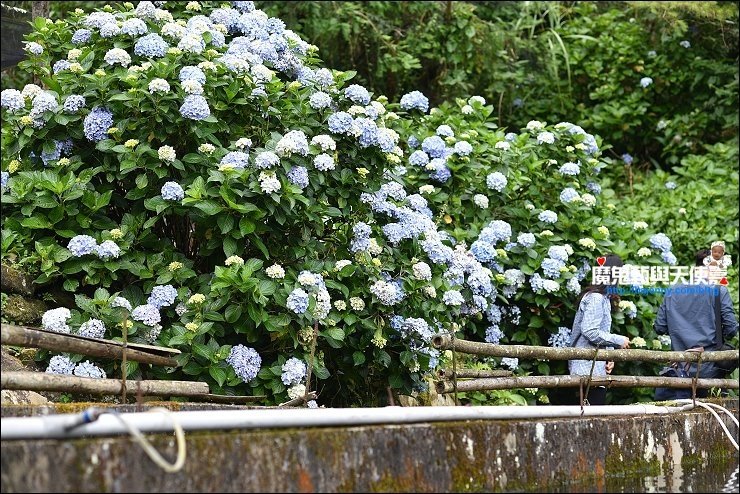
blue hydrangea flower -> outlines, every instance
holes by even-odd
[[[3,172],[0,172],[0,188],[3,192],[4,191],[9,188],[8,187],[9,173],[5,171],[1,171]]]
[[[669,181],[665,183],[665,185],[666,189],[671,190],[673,190],[677,188],[677,184],[676,183],[672,181]]]
[[[92,110],[85,118],[83,124],[84,132],[87,139],[93,142],[97,142],[106,138],[108,129],[113,126],[113,115],[111,111],[105,107],[95,106]]]
[[[246,383],[248,383],[256,377],[261,367],[261,358],[255,349],[240,344],[231,348],[229,355],[225,361],[234,369],[236,376]],[[243,2],[247,4],[252,2]]]
[[[513,133],[514,132],[510,132],[506,134],[505,133],[504,139],[509,142],[510,142],[514,141],[517,137],[517,134]]]
[[[264,169],[271,168],[275,166],[280,163],[280,158],[274,152],[270,151],[266,151],[258,154],[255,158],[254,163],[256,168],[260,169]]]
[[[134,53],[139,56],[145,57],[156,58],[162,57],[166,55],[170,46],[159,34],[153,33],[142,37],[137,40],[134,47]]]
[[[314,109],[322,109],[330,107],[332,103],[331,95],[323,92],[317,92],[312,94],[309,100],[310,106]]]
[[[644,77],[640,79],[639,83],[641,87],[646,88],[653,83],[653,79],[649,77]]]
[[[309,304],[308,295],[303,289],[299,288],[295,288],[289,295],[287,299],[286,306],[296,314],[303,314],[307,309]]]
[[[40,91],[33,99],[32,108],[29,114],[32,118],[40,118],[45,112],[49,111],[53,112],[57,109],[59,105],[54,94],[47,91]]]
[[[621,157],[622,161],[627,165],[631,165],[633,162],[633,158],[630,154],[626,153],[624,153]]]
[[[14,112],[25,108],[25,101],[23,96],[21,92],[16,89],[4,89],[0,94],[0,106],[12,112]]]
[[[430,162],[430,158],[425,152],[420,150],[416,150],[410,155],[408,160],[410,165],[421,166],[426,166]]]
[[[400,101],[400,105],[402,109],[407,111],[413,109],[417,109],[425,113],[429,110],[429,102],[428,98],[418,91],[413,91],[404,95],[403,95]]]
[[[370,237],[371,229],[369,225],[363,222],[359,222],[353,226],[353,233],[354,237],[351,244],[350,250],[353,252],[363,251],[368,249],[370,245]]]
[[[451,176],[451,172],[448,167],[443,165],[444,166],[437,167],[434,171],[430,176],[430,180],[431,179],[439,183],[445,183]]]
[[[486,329],[485,341],[494,344],[498,345],[503,337],[504,337],[504,333],[502,332],[497,324],[494,324]]]
[[[670,265],[674,265],[677,263],[677,259],[675,255],[671,252],[669,251],[665,251],[661,253],[661,256],[664,262]]]
[[[46,373],[55,374],[72,375],[75,367],[75,363],[71,361],[69,357],[65,355],[57,355],[50,358],[49,364],[45,371]]]
[[[294,357],[283,363],[281,379],[286,386],[289,386],[300,383],[306,375],[307,367],[304,362]]]
[[[121,27],[121,33],[134,37],[143,35],[147,33],[148,29],[145,22],[137,18],[132,18],[124,21]]]
[[[111,301],[110,306],[112,308],[119,308],[117,307],[123,308],[130,312],[132,311],[132,307],[129,301],[122,297],[118,296]]]
[[[330,154],[323,153],[316,156],[313,161],[314,167],[318,170],[323,171],[327,171],[335,169],[335,163],[333,158]]]
[[[568,188],[563,189],[560,195],[560,201],[566,204],[570,203],[577,200],[580,196],[576,190],[570,187],[566,187]]]
[[[73,35],[71,40],[72,44],[77,45],[85,44],[90,40],[92,32],[87,29],[77,29]]]
[[[116,23],[116,19],[114,15],[108,12],[103,12],[99,11],[97,12],[93,12],[89,14],[83,19],[82,23],[87,27],[100,29],[105,25],[111,23]]]
[[[555,137],[553,133],[546,131],[539,133],[537,137],[537,143],[540,144],[553,144],[555,140]]]
[[[287,174],[288,180],[293,184],[303,189],[308,186],[309,182],[308,172],[306,168],[301,166],[294,166]]]
[[[365,148],[371,146],[376,145],[378,141],[378,130],[377,125],[373,120],[366,118],[358,118],[353,121],[353,131],[355,131],[358,136],[358,141],[361,147]]]
[[[547,258],[542,260],[541,267],[545,276],[552,279],[556,279],[560,277],[560,268],[565,266],[564,262],[558,259]]]
[[[162,186],[161,191],[161,195],[163,199],[167,200],[176,201],[181,201],[184,197],[184,191],[182,187],[176,182],[172,181],[168,181]]]
[[[180,113],[183,117],[198,121],[207,118],[211,113],[206,99],[201,95],[186,95],[183,105],[179,109]]]
[[[602,189],[600,185],[598,183],[591,181],[586,184],[586,189],[590,192],[595,195],[599,195],[601,193]]]
[[[168,284],[169,285],[156,286],[153,288],[147,302],[148,304],[157,308],[166,307],[172,305],[176,299],[177,295],[177,291],[173,286]]]
[[[77,113],[81,109],[85,107],[86,101],[83,95],[72,94],[67,97],[64,102],[63,106],[63,110],[68,113]]]
[[[538,219],[543,222],[552,224],[556,223],[558,218],[556,213],[550,210],[545,210],[538,214]]]
[[[580,167],[577,163],[567,162],[562,165],[559,170],[559,173],[570,176],[577,176],[580,172]]]
[[[106,329],[104,324],[102,320],[96,319],[90,319],[81,325],[78,331],[78,335],[93,338],[103,338],[105,334]]]
[[[74,375],[80,377],[85,377],[101,379],[105,379],[106,375],[105,371],[99,367],[86,360],[86,361],[78,363],[73,372]]]
[[[321,68],[314,72],[314,82],[320,87],[328,87],[334,84],[334,79],[332,74],[330,70],[325,68]]]
[[[103,25],[100,29],[100,36],[104,38],[111,38],[117,36],[121,31],[116,22],[110,22]]]
[[[146,325],[152,327],[158,324],[161,320],[161,316],[158,307],[148,304],[135,307],[131,313],[131,318]]]
[[[530,233],[520,233],[517,237],[517,243],[522,246],[526,248],[530,248],[530,247],[534,246],[535,242],[536,242],[534,234]]]
[[[443,137],[454,137],[454,132],[450,126],[445,124],[438,126],[436,130],[436,134]]]
[[[237,169],[242,169],[248,166],[248,154],[240,151],[228,152],[220,161],[220,166],[225,166]]]
[[[347,98],[356,103],[360,105],[368,105],[370,102],[370,95],[366,88],[360,85],[353,84],[345,89],[344,94]]]
[[[97,242],[93,237],[86,235],[77,235],[70,240],[67,247],[74,257],[80,257],[94,252],[97,246]]]
[[[502,173],[498,172],[493,172],[487,176],[486,181],[487,187],[494,190],[501,192],[506,186],[508,182],[506,177]]]
[[[71,64],[72,63],[66,60],[60,60],[56,62],[55,62],[52,69],[54,74],[56,74],[61,71],[66,70],[70,67]]]
[[[440,158],[444,157],[446,145],[444,141],[441,137],[435,135],[425,138],[422,142],[422,150],[428,154],[432,158]]]
[[[352,127],[353,119],[349,113],[345,112],[338,112],[329,116],[328,121],[328,125],[329,129],[332,133],[339,134],[347,134]]]
[[[110,240],[106,240],[96,247],[95,251],[97,255],[101,258],[105,260],[113,258],[118,258],[121,252],[120,248],[114,241]]]
[[[658,233],[651,236],[649,240],[650,243],[653,248],[658,249],[665,253],[670,251],[672,247],[672,243],[670,239],[663,233]]]
[[[203,85],[206,83],[206,76],[204,72],[198,67],[194,66],[184,66],[180,71],[179,76],[179,80],[182,82],[186,80],[194,80]]]
[[[469,155],[473,151],[473,147],[466,141],[460,141],[455,144],[454,149],[455,153],[460,156],[464,157]]]
[[[443,303],[448,306],[459,306],[464,303],[464,299],[461,293],[457,290],[447,290],[443,295]]]

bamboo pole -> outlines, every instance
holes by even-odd
[[[448,335],[438,335],[433,338],[432,342],[435,348],[443,350],[449,349],[462,353],[500,357],[513,357],[529,359],[571,360],[575,359],[622,362],[621,361],[667,362],[671,361],[690,362],[696,362],[701,358],[702,362],[710,362],[734,359],[738,360],[740,353],[738,349],[731,350],[698,352],[694,351],[664,351],[633,349],[617,349],[613,350],[601,349],[596,350],[585,348],[557,348],[541,346],[517,345],[500,345],[457,339],[453,339]]]
[[[562,376],[528,376],[520,377],[479,379],[457,382],[457,392],[525,388],[551,388],[574,387],[587,384],[589,376],[560,375]],[[656,387],[679,388],[692,388],[694,378],[680,378],[657,376],[605,376],[605,377],[591,377],[591,386],[624,387]],[[696,380],[696,388],[709,388],[716,387],[730,389],[739,389],[740,383],[734,379],[700,379]],[[455,392],[452,381],[437,381],[436,386],[438,394],[447,394]]]
[[[105,340],[96,340],[13,325],[2,323],[1,328],[1,344],[10,345],[41,348],[53,350],[59,352],[68,352],[99,357],[121,360],[125,351],[126,359],[145,363],[176,368],[178,365],[175,359],[138,350],[128,347],[124,349],[120,342]]]
[[[102,379],[25,371],[17,371],[13,372],[3,372],[0,376],[0,385],[2,389],[15,390],[46,391],[59,392],[86,393],[98,395],[119,395],[122,391],[122,382],[118,379]],[[144,380],[140,381],[128,381],[129,389],[145,396],[196,396],[207,395],[210,391],[207,383],[186,381],[165,381]]]
[[[453,369],[441,369],[437,371],[439,379],[452,379],[456,377],[459,379],[464,378],[478,378],[501,377],[508,377],[513,375],[513,371],[500,369],[488,370],[458,369],[456,373]]]

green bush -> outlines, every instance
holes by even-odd
[[[2,168],[10,177],[2,197],[3,259],[22,259],[43,293],[72,292],[76,303],[49,314],[43,324],[51,329],[98,335],[101,320],[105,337],[173,346],[181,350],[176,370],[129,364],[128,376],[205,380],[215,393],[267,395],[266,403],[277,403],[299,393],[307,362],[324,404],[379,404],[390,387],[405,392],[426,387],[425,378],[445,357],[428,345],[434,333],[453,330],[468,338],[542,345],[571,325],[574,299],[598,255],[613,251],[635,265],[663,263],[646,229],[635,226],[630,212],[617,210],[613,191],[596,184],[601,169],[620,166],[600,154],[609,147],[574,124],[530,121],[517,135],[497,128],[493,107],[480,96],[441,105],[427,114],[428,101],[422,94],[406,94],[396,104],[349,83],[354,73],[320,69],[315,49],[246,2],[233,3],[244,13],[203,5],[196,11],[179,4],[170,14],[145,1],[89,14],[74,12],[56,23],[37,18],[28,49],[33,55],[19,67],[40,77],[48,88],[3,89]],[[643,296],[615,316],[615,331],[655,344],[650,321],[657,300]],[[496,361],[524,373],[563,373],[564,363]],[[553,224],[539,218],[546,209],[559,217]],[[82,27],[91,28],[90,40],[79,42]],[[654,373],[653,366],[633,365],[634,371]],[[106,374],[120,372],[107,363]]]

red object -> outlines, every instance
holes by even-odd
[[[599,257],[596,259],[598,264],[601,266],[603,266],[606,260],[606,258],[602,256],[603,257]]]
[[[722,285],[726,286],[728,283],[728,281],[726,277],[724,277],[720,279],[719,284]]]

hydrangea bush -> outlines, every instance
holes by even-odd
[[[430,111],[425,95],[412,91],[395,104],[350,81],[354,73],[321,69],[315,48],[250,3],[200,4],[198,10],[164,2],[141,2],[90,13],[76,11],[63,21],[36,20],[23,68],[39,76],[46,88],[30,85],[2,90],[3,250],[31,258],[40,291],[73,293],[75,306],[55,308],[43,317],[46,329],[85,335],[151,343],[179,348],[178,369],[128,365],[129,376],[206,380],[214,393],[266,394],[268,404],[283,401],[304,391],[309,367],[324,404],[376,404],[388,386],[403,391],[425,388],[425,376],[445,358],[429,346],[435,333],[453,331],[468,338],[507,343],[545,344],[571,320],[573,300],[597,255],[611,251],[639,264],[671,262],[670,240],[620,218],[598,185],[599,141],[575,124],[531,122],[518,133],[500,131],[490,120],[492,109],[480,96]],[[63,361],[42,353],[54,371],[103,376],[117,373],[110,361],[94,371],[79,355]],[[508,360],[500,363],[521,373],[559,371],[545,363]],[[651,330],[632,318],[622,333],[652,340]],[[637,300],[624,313],[651,311],[649,301]]]

